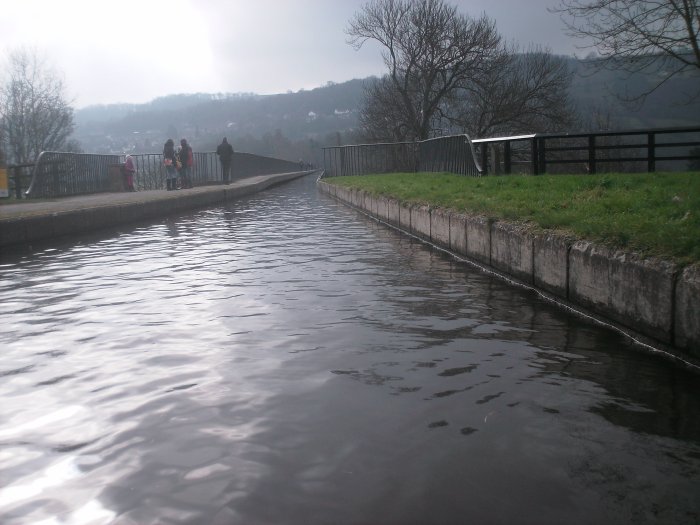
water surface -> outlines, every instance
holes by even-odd
[[[230,204],[22,255],[6,255],[0,266],[0,524],[97,524],[504,523],[698,523],[700,519],[700,389],[697,377],[640,351],[621,335],[555,308],[527,290],[517,289],[423,244],[379,224],[317,192],[312,176]]]

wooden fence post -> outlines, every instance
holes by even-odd
[[[538,164],[539,160],[538,143],[537,137],[533,137],[531,145],[532,151],[531,155],[532,157],[531,161],[532,165],[532,171],[533,175],[539,175],[539,168]]]
[[[589,174],[596,174],[596,152],[595,135],[590,135],[588,138],[588,154]]]
[[[511,159],[511,144],[509,140],[504,143],[504,171],[506,175],[510,175],[512,170]]]

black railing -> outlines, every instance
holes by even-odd
[[[42,152],[35,163],[16,167],[14,182],[17,199],[22,196],[21,190],[24,185],[21,168],[32,167],[31,181],[27,190],[24,194],[27,198],[48,198],[123,190],[123,180],[122,167],[125,161],[125,155],[82,154],[61,152]],[[232,178],[237,179],[258,175],[296,171],[300,170],[299,163],[245,153],[235,152],[232,164]],[[165,188],[165,172],[162,153],[132,155],[136,169],[134,185],[137,190],[153,190]],[[194,185],[216,184],[222,182],[222,169],[215,152],[194,152],[193,157],[194,163],[190,177]]]
[[[664,128],[645,130],[613,131],[592,133],[546,134],[537,134],[473,140],[485,172],[509,174],[515,172],[541,174],[548,172],[567,173],[630,172],[686,169],[688,160],[700,160],[700,127]]]
[[[89,193],[96,193],[110,190],[110,166],[119,166],[119,155],[83,154],[45,151],[40,154],[34,166],[31,183],[26,193],[26,197],[39,198],[47,198]]]
[[[463,175],[476,176],[480,175],[481,169],[475,157],[471,142],[465,134],[416,142],[383,143],[327,147],[323,148],[324,168],[324,176],[341,176],[380,173],[427,171],[449,171]]]

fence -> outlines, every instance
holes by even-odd
[[[641,130],[570,134],[534,134],[471,140],[465,134],[416,142],[353,145],[324,148],[324,165],[326,176],[358,175],[374,173],[429,171],[443,171],[472,176],[494,174],[528,173],[537,175],[551,171],[554,166],[557,173],[595,173],[603,171],[637,171],[678,170],[680,163],[686,162],[681,169],[686,169],[688,161],[700,159],[700,127]]]
[[[700,159],[700,127],[662,128],[646,130],[616,131],[593,133],[565,134],[537,134],[473,140],[474,144],[479,153],[484,172],[506,173],[523,172],[537,175],[551,171],[554,165],[556,173],[596,173],[604,171],[636,172],[640,171],[653,172],[659,170],[678,170],[680,163],[685,163],[681,169],[687,169],[687,161]]]
[[[124,155],[83,154],[59,152],[42,152],[35,163],[18,166],[9,166],[14,186],[14,192],[18,199],[23,195],[29,198],[48,198],[113,191],[122,191],[123,187],[121,167],[126,159]],[[232,164],[232,178],[242,178],[264,174],[300,171],[299,163],[251,154],[235,152]],[[132,154],[137,171],[134,180],[136,190],[149,190],[162,189],[165,185],[165,171],[162,154]],[[195,152],[193,156],[194,164],[190,176],[194,185],[216,184],[222,182],[222,170],[215,152]],[[28,168],[32,168],[30,184],[26,192],[22,192],[27,177],[26,172]]]
[[[81,154],[56,152],[42,152],[35,163],[29,188],[25,195],[29,197],[54,197],[78,194],[103,192],[110,190],[109,166],[119,166],[119,155],[111,155]]]
[[[325,176],[336,176],[359,175],[374,173],[429,171],[448,171],[462,175],[477,176],[481,174],[481,168],[478,163],[470,139],[464,134],[415,142],[368,144],[327,147],[323,148],[323,155]]]
[[[136,169],[136,173],[134,177],[134,187],[140,191],[162,189],[165,185],[166,174],[162,154],[138,154],[132,156]],[[222,171],[215,152],[202,153],[193,151],[193,166],[190,175],[193,185],[204,185],[217,183],[222,181]]]

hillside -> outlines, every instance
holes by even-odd
[[[687,103],[700,84],[700,73],[687,74],[670,79],[647,98],[643,106],[638,108],[636,104],[623,104],[615,94],[634,96],[650,89],[660,81],[666,72],[664,65],[660,64],[659,68],[646,74],[629,74],[617,71],[596,71],[589,62],[570,59],[570,66],[575,74],[571,89],[571,95],[583,116],[589,114],[593,111],[602,111],[609,114],[612,127],[618,129],[638,129],[700,125],[700,99],[691,104]]]
[[[75,111],[76,131],[74,135],[86,152],[148,152],[159,151],[166,137],[187,137],[196,149],[212,151],[225,135],[241,150],[253,153],[279,156],[280,152],[270,150],[272,142],[278,142],[277,148],[286,140],[293,142],[303,141],[317,143],[337,134],[351,132],[357,125],[357,117],[362,98],[364,80],[354,80],[339,84],[330,84],[313,90],[266,96],[252,94],[174,95],[157,99],[147,104],[94,106]],[[297,160],[300,155],[294,154],[288,160]]]
[[[75,111],[76,130],[74,136],[86,152],[159,152],[166,138],[187,138],[198,151],[212,151],[225,135],[238,150],[293,160],[303,159],[320,163],[322,146],[355,141],[353,134],[357,130],[359,112],[363,98],[363,86],[368,79],[357,79],[337,84],[331,83],[316,89],[275,95],[237,94],[185,94],[162,97],[146,104],[120,104],[89,107]],[[571,91],[572,99],[583,116],[582,128],[598,126],[589,115],[603,115],[610,128],[624,129],[697,125],[700,121],[700,100],[685,105],[686,96],[698,83],[698,74],[673,79],[652,95],[641,108],[631,108],[620,103],[612,93],[633,93],[645,88],[662,72],[626,77],[623,73],[606,71],[592,72],[584,62],[569,57],[570,66],[575,73]]]

